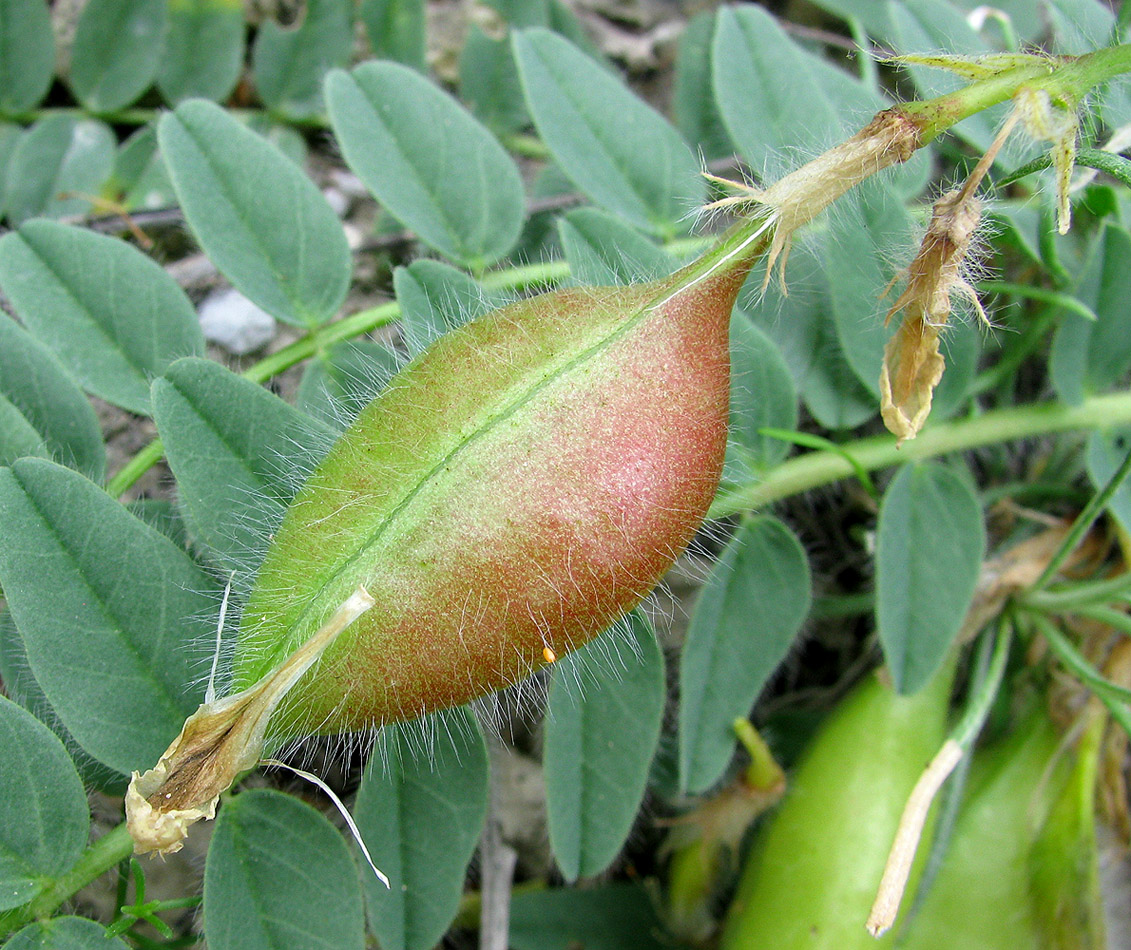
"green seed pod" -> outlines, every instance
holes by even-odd
[[[849,950],[892,946],[893,933],[875,940],[864,928],[906,800],[923,770],[943,742],[953,665],[949,664],[915,695],[903,697],[874,675],[864,682],[837,707],[812,741],[788,786],[785,798],[754,845],[730,909],[720,945],[721,950],[772,948],[776,950]]]
[[[900,950],[948,950],[957,946],[967,950],[1034,950],[1063,944],[1042,940],[1041,917],[1044,901],[1035,900],[1033,856],[1038,830],[1067,781],[1068,765],[1061,753],[1061,738],[1043,710],[1037,710],[1004,739],[976,753],[960,811],[940,869],[918,913],[910,921]],[[1062,853],[1053,860],[1054,868],[1072,868]]]

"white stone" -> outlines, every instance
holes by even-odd
[[[276,332],[276,320],[234,288],[228,288],[211,293],[201,304],[199,310],[199,321],[205,339],[221,346],[236,355],[243,355],[259,349],[272,340]]]

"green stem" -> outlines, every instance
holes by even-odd
[[[1037,580],[1031,587],[1031,591],[1039,591],[1047,587],[1056,576],[1063,565],[1104,510],[1111,499],[1131,473],[1131,452],[1129,452],[1120,466],[1102,489],[1092,497],[1075,519],[1069,531]]]
[[[926,144],[953,125],[969,116],[1010,99],[1024,86],[1038,87],[1073,102],[1078,102],[1094,87],[1118,75],[1131,71],[1131,44],[1104,48],[1078,57],[1034,57],[1028,62],[934,99],[908,103],[901,107],[906,114],[916,118],[921,128],[921,144]]]
[[[155,439],[133,456],[106,484],[106,491],[114,497],[119,497],[140,478],[143,474],[163,457],[163,445],[159,439]]]
[[[1073,101],[1081,101],[1092,88],[1114,77],[1131,70],[1131,43],[1101,48],[1087,54],[1074,58],[1059,66],[1048,80],[1038,84],[1052,93],[1058,93]]]
[[[994,443],[1005,442],[1058,432],[1094,429],[1131,423],[1131,392],[1121,392],[1088,398],[1077,406],[1046,403],[996,410],[978,417],[932,426],[899,447],[894,436],[871,437],[842,445],[838,452],[815,451],[790,459],[773,470],[762,480],[718,495],[707,517],[717,519],[764,507],[770,503],[855,475],[854,466],[845,459],[845,452],[853,457],[858,466],[870,471]]]
[[[1018,598],[1022,606],[1048,613],[1074,612],[1082,608],[1104,605],[1113,601],[1131,596],[1131,572],[1114,577],[1092,582],[1074,583],[1060,589],[1037,591],[1026,591]]]
[[[998,694],[1004,674],[1012,639],[1012,620],[1002,617],[993,636],[993,650],[972,695],[968,698],[966,708],[959,722],[951,733],[951,737],[967,753],[980,733]],[[984,648],[988,650],[989,639],[984,642]],[[990,636],[988,632],[983,636]]]
[[[62,904],[83,888],[127,858],[133,852],[133,842],[124,823],[118,826],[91,844],[71,869],[52,883],[45,891],[27,904],[0,914],[0,935],[6,935],[37,919],[49,917]]]
[[[1009,70],[987,79],[972,83],[951,93],[932,99],[904,104],[901,108],[905,113],[916,118],[921,128],[921,144],[925,145],[955,124],[972,115],[1012,98],[1022,86],[1048,77],[1060,61],[1049,58],[1033,62]]]

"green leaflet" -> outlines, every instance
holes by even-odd
[[[208,360],[191,359],[176,362],[153,385],[154,416],[170,466],[177,478],[179,499],[191,532],[224,571],[237,571],[243,580],[254,570],[266,546],[266,534],[277,525],[301,478],[333,440],[334,432],[259,386]]]
[[[161,56],[166,12],[166,0],[91,0],[83,9],[76,30],[71,57],[69,79],[74,94],[93,113],[110,112],[130,105],[149,87],[156,75]]]
[[[723,480],[743,484],[783,460],[790,450],[787,442],[759,434],[761,428],[795,429],[798,419],[797,396],[790,371],[776,345],[750,318],[741,308],[735,308],[731,320],[731,384],[728,453]]]
[[[426,38],[427,26],[425,0],[362,0],[358,14],[364,24],[371,47],[376,58],[397,61],[423,72],[426,68]]]
[[[914,694],[929,680],[948,654],[969,607],[985,554],[986,536],[980,503],[964,479],[951,469],[933,462],[904,465],[886,490],[879,514],[876,541],[876,618],[881,643],[896,689],[903,695]]]
[[[149,413],[149,381],[178,357],[203,354],[204,344],[193,306],[175,282],[160,266],[124,241],[50,221],[36,220],[0,239],[0,284],[28,328],[69,366],[87,390],[113,403],[145,416]]]
[[[742,156],[760,173],[771,162],[781,162],[783,149],[800,148],[810,152],[830,146],[842,136],[842,127],[832,106],[813,74],[810,58],[783,32],[776,19],[760,6],[746,5],[739,7],[721,7],[718,13],[711,55],[715,96],[722,122]]]
[[[331,121],[347,162],[387,210],[445,257],[474,269],[482,268],[506,254],[517,241],[525,212],[522,184],[515,163],[488,131],[455,100],[411,68],[394,62],[367,62],[348,73],[336,70],[327,77],[326,92]]]
[[[110,128],[100,121],[53,113],[35,124],[18,139],[7,167],[4,209],[9,220],[14,226],[33,216],[59,217],[86,214],[92,206],[90,196],[96,195],[111,171],[114,157],[114,136]]]
[[[52,80],[55,62],[54,38],[47,4],[42,0],[1,0],[0,5],[0,111],[7,113],[21,113],[33,109],[45,97]]]
[[[672,94],[672,108],[675,124],[685,139],[694,146],[700,149],[707,160],[729,157],[735,151],[728,134],[721,121],[712,83],[711,50],[714,31],[715,13],[705,9],[691,18],[680,38],[675,64]]]
[[[158,131],[160,147],[187,220],[203,250],[238,289],[273,316],[293,325],[313,327],[333,317],[344,299],[351,275],[350,251],[338,219],[310,178],[280,151],[222,109],[204,100],[191,100],[161,118]]]
[[[292,118],[306,118],[323,112],[323,79],[330,68],[348,64],[353,40],[353,4],[348,0],[307,0],[300,24],[286,28],[269,19],[261,25],[252,52],[252,77],[259,94],[270,110]]]
[[[802,547],[789,528],[775,518],[765,515],[746,522],[723,552],[697,599],[683,650],[680,673],[679,748],[680,788],[695,794],[710,788],[727,768],[736,740],[732,725],[735,718],[747,715],[763,686],[786,655],[810,607],[811,587],[808,563]]]
[[[158,88],[168,104],[175,105],[188,98],[199,97],[217,101],[226,99],[238,81],[243,62],[246,29],[242,4],[231,0],[168,0],[168,22],[161,61],[156,78]]]
[[[871,179],[839,201],[836,213],[830,216],[828,236],[824,245],[829,273],[837,276],[830,281],[830,301],[838,339],[848,363],[862,385],[871,393],[878,396],[880,371],[885,346],[893,331],[892,327],[884,325],[884,317],[889,306],[879,299],[893,276],[892,251],[913,245],[911,219],[899,199],[893,195],[884,183]]]
[[[878,3],[873,0],[815,0],[816,5],[847,21],[851,18],[857,19],[872,36],[879,38],[887,37],[891,31],[891,27],[888,4]]]
[[[379,393],[404,362],[390,347],[373,341],[362,340],[337,343],[311,360],[305,369],[296,394],[296,408],[340,431]]]
[[[1103,228],[1088,257],[1074,294],[1097,315],[1095,321],[1088,320],[1076,313],[1065,312],[1053,340],[1049,369],[1053,384],[1060,398],[1071,404],[1079,404],[1086,396],[1104,392],[1121,382],[1131,361],[1131,335],[1127,331],[1127,302],[1131,295],[1131,236],[1126,229],[1110,224]]]
[[[695,158],[675,128],[587,55],[564,38],[543,28],[515,31],[512,36],[525,98],[538,133],[564,172],[597,204],[639,228],[668,237],[684,229],[686,215],[701,205],[706,190]]]
[[[219,596],[214,583],[172,542],[141,522],[91,482],[68,469],[41,459],[23,459],[0,471],[0,580],[11,611],[24,641],[31,670],[64,725],[86,752],[122,774],[156,760],[179,730],[184,719],[199,703],[198,691],[190,687],[197,675],[186,645],[205,632],[199,621],[212,615]]]
[[[644,887],[636,884],[615,883],[589,889],[548,889],[515,894],[511,902],[510,927],[510,946],[516,950],[570,950],[581,946],[589,950],[659,950],[669,945],[656,914],[653,898]]]
[[[51,457],[47,447],[39,433],[12,402],[0,393],[0,465],[8,465],[16,459],[26,456]]]
[[[467,709],[458,707],[422,721],[387,728],[377,740],[381,746],[370,757],[357,798],[354,817],[376,865],[391,878],[388,890],[363,867],[364,889],[372,928],[385,950],[431,950],[450,926],[458,908],[468,864],[478,842],[487,808],[488,780],[487,750],[476,721]]]
[[[582,208],[568,212],[557,220],[558,232],[571,274],[578,283],[596,285],[624,284],[659,278],[672,272],[676,266],[675,260],[665,251],[638,231],[614,216],[595,208]]]
[[[660,732],[666,695],[663,657],[649,621],[636,610],[592,643],[557,661],[553,669],[546,712],[543,759],[550,839],[562,875],[570,881],[599,874],[612,863],[626,840],[640,807]]]
[[[1097,489],[1101,489],[1114,475],[1131,449],[1131,431],[1124,429],[1093,432],[1089,435],[1085,452],[1087,470],[1092,483]],[[1126,481],[1108,503],[1108,510],[1118,521],[1125,531],[1131,531],[1131,488]]]
[[[141,128],[127,139],[118,150],[111,179],[107,186],[128,210],[142,210],[166,207],[176,204],[176,196],[166,168],[157,145],[156,124],[150,124]]]
[[[245,792],[228,801],[219,814],[208,853],[204,881],[204,932],[211,950],[361,950],[365,946],[364,916],[358,870],[340,833],[321,813],[296,799],[272,790],[258,789]]]
[[[22,929],[4,945],[5,950],[126,950],[127,944],[117,937],[109,938],[106,930],[100,924],[85,918],[64,916],[34,922]]]
[[[128,778],[97,761],[82,749],[62,724],[30,670],[23,641],[8,610],[1,610],[0,615],[0,675],[7,697],[44,723],[62,742],[79,775],[84,788],[93,788],[111,795],[124,795]]]
[[[764,273],[756,269],[740,297],[739,306],[776,345],[792,375],[797,389],[810,412],[823,427],[835,430],[853,428],[876,414],[877,402],[855,377],[844,356],[830,315],[829,278],[824,269],[822,242],[814,241],[812,245],[800,244],[793,250],[789,263],[789,295],[766,302],[759,290]]]
[[[410,356],[415,356],[439,337],[474,318],[509,302],[507,295],[497,291],[489,291],[466,273],[441,262],[423,259],[394,270],[394,288],[397,301],[401,308],[401,332]]]
[[[491,39],[476,24],[472,23],[460,55],[459,67],[460,73],[459,95],[462,102],[466,103],[476,117],[497,135],[503,136],[519,132],[530,122],[522,95],[520,82],[509,39]]]
[[[62,743],[47,727],[10,700],[0,697],[0,911],[21,905],[36,896],[52,878],[69,869],[85,848],[89,829],[89,811],[83,786]]]

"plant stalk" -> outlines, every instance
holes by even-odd
[[[0,914],[0,936],[14,932],[32,921],[49,917],[66,901],[86,886],[130,856],[133,851],[133,842],[124,822],[91,844],[71,869],[57,879],[44,891],[29,903]]]
[[[990,444],[1076,430],[1096,429],[1131,424],[1131,392],[1118,392],[1089,398],[1074,407],[1051,402],[991,411],[977,417],[939,424],[925,429],[918,437],[899,446],[894,436],[877,436],[846,443],[836,451],[814,451],[788,460],[771,471],[761,480],[730,491],[722,491],[708,513],[709,519],[718,519],[765,507],[771,503],[854,475],[856,469],[844,456],[851,455],[858,467],[870,471]]]

